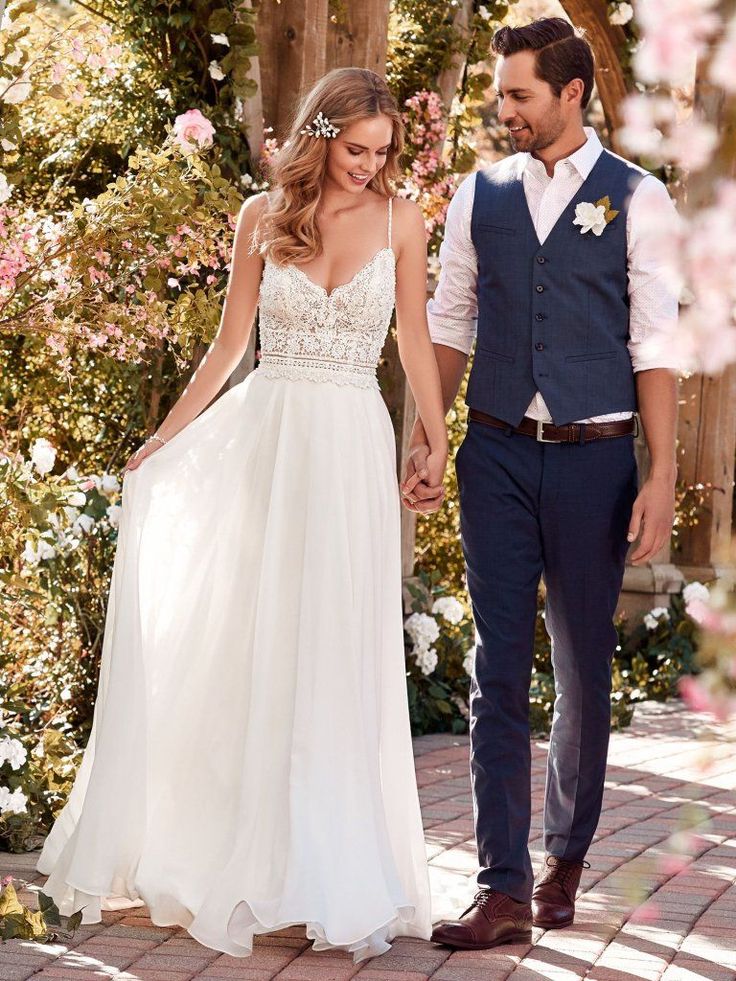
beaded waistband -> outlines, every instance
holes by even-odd
[[[276,378],[286,378],[294,380],[326,381],[341,384],[353,385],[359,387],[378,388],[375,365],[346,362],[335,359],[290,355],[271,352],[262,352],[257,372],[263,377]]]

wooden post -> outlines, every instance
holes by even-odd
[[[337,12],[331,17],[328,26],[326,53],[326,70],[341,67],[355,67],[368,68],[383,76],[385,76],[388,36],[389,0],[345,0]]]
[[[326,43],[329,14],[329,0],[283,0],[279,4],[261,3],[257,24],[257,35],[261,46],[260,69],[263,87],[263,109],[266,125],[273,127],[277,140],[285,139],[294,110],[299,100],[319,78],[326,73]]]

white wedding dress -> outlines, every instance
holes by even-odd
[[[85,906],[83,922],[99,922],[101,910],[145,903],[155,925],[183,925],[200,943],[236,956],[250,954],[254,935],[302,923],[317,949],[336,947],[352,952],[356,961],[384,952],[397,934],[428,938],[431,933],[428,876],[413,762],[405,683],[400,574],[400,511],[393,430],[374,373],[394,306],[395,270],[388,203],[388,245],[330,295],[296,267],[265,264],[259,300],[262,356],[260,366],[124,478],[122,515],[107,612],[99,687],[92,730],[71,794],[44,844],[36,869],[49,877],[44,888],[65,915]]]

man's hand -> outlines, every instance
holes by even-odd
[[[403,502],[407,509],[422,514],[429,514],[439,510],[443,502],[445,493],[442,481],[447,460],[446,455],[432,454],[429,445],[424,441],[424,434],[415,427],[412,437],[404,478],[401,487]]]
[[[667,542],[671,535],[675,511],[675,478],[652,476],[645,481],[633,505],[628,537],[629,542],[636,541],[641,531],[641,541],[629,560],[634,565],[641,565],[650,560]]]

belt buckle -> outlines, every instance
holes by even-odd
[[[545,424],[543,420],[537,420],[537,424],[536,441],[544,443],[554,443],[558,441],[551,439],[545,439],[543,436],[543,427]]]

